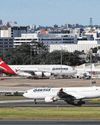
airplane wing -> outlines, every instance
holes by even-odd
[[[57,95],[59,98],[63,100],[69,104],[76,106],[82,106],[80,105],[85,104],[85,101],[81,100],[85,98],[81,93],[73,92],[65,92],[67,91],[64,92],[63,88],[61,88],[58,93]]]
[[[58,92],[58,97],[66,101],[69,100],[74,100],[86,98],[84,96],[78,93],[72,92],[64,92],[63,89],[59,89],[61,90]]]
[[[72,96],[76,99],[83,99],[86,98],[82,95],[78,93],[70,92],[67,93]]]
[[[37,69],[38,70],[34,69],[31,69],[33,70],[20,70],[21,72],[31,74],[29,75],[40,77],[50,77],[51,76],[51,72],[42,71]]]

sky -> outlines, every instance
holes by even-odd
[[[51,26],[55,24],[60,25],[69,24],[67,23],[73,24],[77,24],[75,23],[86,25],[88,25],[90,17],[92,17],[93,21],[93,24],[97,24],[100,25],[100,0],[0,0],[0,19],[2,19],[4,23],[5,22],[10,21],[8,22],[16,21],[20,25],[34,25],[32,24],[46,26]]]

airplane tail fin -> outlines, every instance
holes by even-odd
[[[9,67],[11,66],[8,66],[0,57],[0,68],[3,72],[3,73],[15,75],[16,73]]]

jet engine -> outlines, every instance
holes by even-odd
[[[25,72],[18,72],[16,73],[20,76],[27,77],[31,77],[33,76],[29,73]]]
[[[52,97],[46,97],[45,100],[45,102],[54,102],[54,98]]]
[[[53,102],[58,100],[60,98],[56,97],[46,97],[45,100],[45,102]]]
[[[46,73],[45,71],[44,76],[49,77],[51,76],[51,73],[47,72]]]
[[[42,76],[42,72],[34,72],[35,75],[41,77]]]

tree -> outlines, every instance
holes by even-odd
[[[59,51],[54,51],[50,53],[48,51],[48,47],[43,44],[44,43],[40,43],[33,41],[31,42],[35,44],[31,44],[34,46],[30,46],[29,44],[24,44],[20,46],[16,47],[18,48],[13,48],[6,51],[5,52],[5,58],[4,58],[7,63],[11,65],[11,64],[14,65],[36,64],[62,64],[74,66],[75,65],[79,65],[85,62],[80,56],[83,52],[76,51],[72,53],[71,52],[67,52],[63,50]]]
[[[59,51],[54,51],[52,52],[47,54],[46,57],[45,63],[48,64],[60,64],[61,63],[60,58],[61,60],[61,52]]]

